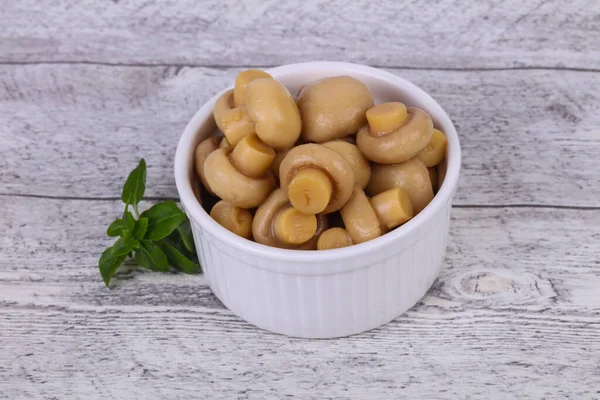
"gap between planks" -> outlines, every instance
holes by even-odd
[[[202,68],[222,70],[226,69],[243,68],[259,68],[264,69],[277,67],[281,65],[258,65],[250,64],[238,65],[216,64],[200,64],[188,63],[184,64],[172,63],[129,63],[109,62],[87,61],[61,61],[44,60],[40,61],[0,61],[0,66],[5,65],[25,66],[28,65],[89,65],[121,67],[163,67],[168,68],[172,67],[179,68]],[[600,69],[596,68],[590,68],[559,66],[524,66],[502,67],[470,67],[466,68],[446,67],[433,67],[390,65],[385,65],[367,64],[372,67],[383,69],[391,69],[433,71],[477,72],[496,71],[507,71],[536,70],[585,72],[594,73],[599,73]]]
[[[453,204],[453,208],[472,209],[494,209],[511,208],[516,209],[520,208],[535,209],[559,209],[570,210],[593,211],[600,211],[600,206],[573,206],[565,205],[543,204],[518,204]],[[1,197],[16,197],[38,199],[65,200],[68,201],[118,201],[122,199],[118,196],[100,197],[57,196],[33,194],[9,193],[0,193]],[[142,199],[146,201],[163,201],[170,200],[179,201],[179,197],[155,196],[149,196]]]

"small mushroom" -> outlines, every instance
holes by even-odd
[[[371,198],[370,202],[379,220],[384,231],[388,231],[410,220],[414,215],[414,208],[410,196],[407,191],[401,188],[394,188],[385,191]]]
[[[360,186],[356,185],[353,190],[352,196],[345,206],[340,210],[345,227],[354,243],[361,243],[373,239],[382,235],[382,231],[379,220],[369,201],[369,200]]]
[[[445,136],[441,131],[437,129],[433,129],[433,133],[431,138],[427,145],[420,151],[417,155],[422,162],[428,167],[433,167],[437,165],[442,162],[445,157],[447,146],[447,140]]]
[[[211,189],[206,179],[204,166],[206,158],[214,151],[219,147],[220,137],[216,136],[207,138],[198,144],[195,150],[194,157],[194,161],[195,167],[197,174],[200,179],[203,186],[210,194],[214,195],[214,193]]]
[[[326,229],[319,237],[317,243],[317,250],[323,250],[346,247],[353,245],[352,240],[347,230],[343,228],[337,227]]]
[[[204,166],[207,183],[217,196],[231,204],[243,208],[252,208],[257,206],[265,199],[275,186],[275,179],[268,169],[274,157],[274,152],[270,147],[259,141],[256,135],[248,135],[233,148],[220,148],[211,153],[205,161]]]
[[[366,122],[365,112],[374,104],[373,96],[367,86],[360,81],[348,76],[338,76],[318,80],[303,87],[298,97],[297,103],[302,119],[302,137],[307,141],[321,143],[356,133]]]
[[[274,79],[271,75],[263,71],[254,69],[250,69],[240,72],[237,76],[235,82],[234,88],[233,101],[235,107],[239,107],[245,105],[244,97],[247,85],[252,81],[258,79],[265,78]]]
[[[356,184],[350,201],[341,209],[342,218],[347,231],[354,243],[361,243],[375,238],[380,236],[384,233],[404,223],[413,217],[413,208],[412,203],[408,194],[405,190],[398,188],[394,188],[383,192],[369,200],[363,190]]]
[[[281,188],[287,193],[292,204],[295,208],[307,214],[330,213],[340,209],[350,198],[355,179],[352,167],[344,157],[335,151],[318,144],[304,144],[291,149],[281,163],[279,176]]]
[[[215,104],[213,115],[217,126],[227,139],[230,145],[234,146],[245,136],[255,131],[255,125],[250,117],[246,106],[234,107],[233,100],[233,90],[229,90],[219,97]]]
[[[324,143],[322,145],[335,151],[344,157],[352,167],[354,173],[355,181],[358,184],[364,189],[370,180],[371,170],[370,163],[363,155],[356,145],[343,140],[336,140]]]
[[[227,229],[237,235],[247,239],[251,239],[252,231],[252,225],[253,217],[251,212],[246,209],[238,207],[221,200],[214,205],[210,213],[210,215],[214,220]]]
[[[297,106],[293,98],[285,86],[276,80],[267,78],[260,78],[252,81],[247,84],[244,97],[249,116],[255,124],[255,131],[259,138],[274,149],[280,150],[290,148],[299,138],[302,124]]]
[[[252,226],[253,237],[256,242],[267,245],[276,247],[292,249],[314,249],[316,246],[317,237],[326,227],[326,217],[305,214],[297,210],[290,205],[289,200],[285,191],[280,188],[273,191],[267,198],[258,208],[255,215]]]
[[[403,103],[384,103],[374,107],[366,114],[370,124],[365,126],[357,133],[357,145],[366,158],[377,163],[388,164],[398,163],[406,161],[418,154],[427,144],[433,135],[433,123],[430,116],[425,112],[416,108],[409,108],[403,113]]]
[[[371,179],[367,187],[367,192],[371,195],[376,195],[386,190],[399,187],[405,189],[409,194],[414,207],[414,214],[419,213],[434,198],[429,172],[421,160],[416,157],[408,161],[397,164],[374,164],[372,170]]]

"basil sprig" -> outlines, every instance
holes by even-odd
[[[128,256],[141,266],[154,271],[167,272],[172,267],[184,273],[193,274],[200,272],[200,266],[198,262],[189,220],[183,211],[171,200],[160,202],[154,205],[140,214],[138,206],[144,195],[146,182],[146,163],[142,158],[138,165],[129,175],[124,185],[121,198],[125,205],[123,215],[112,222],[107,229],[107,236],[112,237],[118,237],[115,243],[103,252],[99,261],[99,267],[100,273],[107,287],[118,269]],[[134,213],[129,210],[130,205]]]

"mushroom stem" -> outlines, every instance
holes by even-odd
[[[317,250],[324,250],[345,247],[352,245],[352,241],[349,235],[348,231],[342,228],[336,227],[327,230],[322,233],[319,237],[317,243]]]
[[[222,200],[214,205],[210,213],[210,215],[214,220],[227,229],[236,234],[247,239],[251,239],[252,229],[252,222],[253,218],[252,214],[249,210],[237,207]]]
[[[371,198],[370,202],[382,226],[389,230],[390,230],[406,222],[412,218],[414,214],[413,206],[408,192],[401,188],[394,188],[383,192]]]
[[[298,245],[308,241],[310,239],[315,235],[317,228],[317,220],[315,215],[309,215],[301,212],[292,207],[288,207],[278,212],[273,222],[273,230],[276,238],[287,244]]]
[[[275,156],[274,150],[259,139],[257,135],[253,133],[246,136],[235,146],[230,156],[233,163],[242,171],[248,175],[254,177],[260,177],[268,170]]]
[[[319,169],[310,167],[301,170],[293,176],[288,187],[288,195],[291,203],[296,209],[306,214],[316,214],[321,212],[326,208],[330,201],[333,189],[331,181],[328,175]]]
[[[373,107],[366,112],[366,117],[370,127],[370,133],[373,135],[381,135],[392,131],[400,127],[405,121],[408,115],[406,106],[402,103],[398,102],[391,102],[377,105]]]

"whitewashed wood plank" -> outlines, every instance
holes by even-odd
[[[51,196],[118,197],[124,178],[140,157],[146,157],[149,166],[147,195],[177,197],[172,174],[173,155],[180,134],[190,118],[203,102],[233,80],[238,69],[134,67],[36,65],[32,66],[0,66],[0,167],[0,193]],[[463,145],[463,171],[456,200],[456,204],[549,204],[571,206],[600,206],[600,174],[596,173],[600,141],[600,74],[568,71],[482,71],[478,72],[391,70],[423,87],[439,101],[456,123]]]
[[[0,31],[0,62],[33,62],[168,63],[206,65],[272,65],[318,59],[351,61],[393,67],[474,68],[538,66],[580,68],[600,68],[600,32],[597,28],[600,6],[595,0],[579,0],[568,2],[553,0],[473,2],[466,3],[455,0],[444,0],[434,3],[388,0],[379,2],[338,0],[283,1],[241,2],[233,0],[191,0],[85,1],[54,0],[41,4],[35,0],[23,0],[3,3]]]
[[[534,209],[458,208],[453,210],[453,215],[447,260],[440,280],[431,294],[436,299],[431,306],[463,312],[468,308],[505,310],[514,308],[529,311],[536,310],[560,315],[572,310],[576,315],[589,316],[600,310],[600,298],[594,293],[600,282],[600,250],[597,245],[600,235],[600,210]],[[206,290],[202,277],[137,271],[125,273],[111,292],[105,288],[97,271],[97,261],[101,251],[113,241],[105,235],[106,226],[123,210],[120,201],[92,200],[58,200],[5,197],[0,223],[10,234],[2,238],[2,248],[7,250],[0,253],[0,302],[13,302],[20,307],[32,304],[43,307],[50,306],[73,308],[159,306],[181,308],[191,307],[222,308],[221,304]]]
[[[296,340],[260,331],[235,317],[211,294],[201,278],[138,272],[127,276],[111,291],[103,287],[95,262],[105,244],[104,226],[121,209],[118,201],[57,200],[4,197],[0,224],[11,234],[2,236],[0,259],[0,392],[5,398],[147,398],[278,399],[288,397],[305,399],[457,398],[491,398],[495,396],[527,398],[558,397],[597,398],[600,344],[599,260],[600,212],[594,210],[455,208],[446,264],[432,290],[416,307],[387,326],[362,335],[333,341]]]
[[[492,313],[484,312],[429,314],[413,311],[382,328],[370,333],[344,339],[313,341],[286,338],[251,329],[241,322],[223,321],[214,315],[189,312],[143,312],[119,311],[79,312],[71,310],[4,309],[0,310],[0,334],[3,340],[0,390],[5,398],[50,399],[184,399],[195,398],[218,399],[358,399],[417,398],[453,399],[460,398],[512,398],[529,399],[552,398],[598,398],[598,354],[600,347],[598,320],[547,317],[525,312]]]

